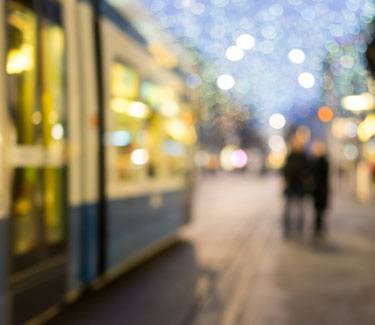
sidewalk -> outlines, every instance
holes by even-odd
[[[306,211],[310,216],[306,225],[304,237],[283,241],[279,227],[282,203],[277,193],[275,181],[271,179],[263,183],[259,183],[258,191],[265,187],[273,188],[263,200],[275,203],[269,205],[257,219],[259,224],[264,223],[268,220],[270,227],[259,228],[256,235],[259,239],[249,238],[249,242],[254,242],[247,249],[239,252],[241,263],[237,266],[231,282],[218,293],[223,297],[237,286],[234,292],[220,308],[202,309],[195,324],[253,324],[266,325],[277,324],[294,325],[325,324],[329,325],[358,324],[375,324],[375,206],[359,204],[347,198],[334,197],[328,217],[328,227],[329,231],[325,240],[315,241],[311,234],[311,211]],[[257,242],[261,251],[255,256],[251,254],[251,249]],[[238,277],[241,272],[245,274]],[[226,311],[222,312],[221,307]]]

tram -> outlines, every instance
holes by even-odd
[[[196,95],[186,87],[183,70],[179,67],[178,60],[168,66],[161,61],[169,57],[171,62],[174,56],[160,45],[150,44],[124,14],[105,1],[73,0],[6,0],[0,2],[0,285],[0,324],[19,324],[46,317],[64,303],[74,300],[87,288],[98,286],[169,242],[190,218],[188,211],[191,197],[192,153],[196,141],[195,122]]]

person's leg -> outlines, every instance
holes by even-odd
[[[291,218],[290,214],[292,199],[290,196],[286,196],[285,201],[284,213],[283,218],[283,233],[285,237],[289,236],[290,232],[290,218]]]
[[[303,233],[304,225],[304,200],[303,196],[296,198],[297,210],[297,231],[301,234]]]
[[[315,235],[319,236],[320,235],[321,235],[323,228],[323,210],[318,208],[316,208],[315,211]]]

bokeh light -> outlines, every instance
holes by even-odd
[[[185,46],[194,51],[204,62],[200,70],[202,82],[208,84],[216,83],[218,74],[225,73],[232,76],[236,82],[235,88],[231,94],[240,104],[252,107],[253,116],[263,123],[268,123],[269,116],[281,111],[292,123],[315,112],[315,108],[321,101],[322,91],[329,89],[337,98],[367,91],[367,81],[366,66],[363,56],[370,38],[368,27],[375,14],[373,0],[350,0],[344,1],[330,0],[318,1],[288,0],[282,1],[266,0],[176,0],[172,1],[150,0],[142,0],[146,7],[150,8],[155,18]],[[225,56],[228,47],[236,46],[246,52],[244,57],[235,64]],[[118,6],[126,6],[126,1],[108,0]],[[330,76],[325,75],[328,62],[331,66]],[[235,86],[232,81],[231,87],[224,87],[227,91]]]
[[[202,84],[202,80],[200,76],[197,74],[192,74],[188,76],[187,76],[186,80],[186,84],[189,88],[194,89],[198,88]]]
[[[236,46],[230,46],[226,51],[226,58],[231,61],[235,61],[234,62],[242,60],[244,56],[244,52],[240,47]]]
[[[358,137],[360,141],[365,142],[369,141],[371,138],[375,136],[375,114],[370,114],[359,124],[358,129]]]
[[[138,165],[141,166],[147,164],[149,160],[149,154],[147,150],[142,148],[138,148],[140,149],[136,149],[132,152],[130,157],[131,161],[134,165]]]
[[[61,140],[64,136],[64,129],[62,125],[60,124],[56,124],[52,127],[51,134],[53,138],[53,139],[57,140]]]
[[[286,126],[286,121],[285,117],[282,114],[278,113],[274,113],[276,114],[272,114],[269,120],[269,123],[271,127],[278,130],[284,128],[285,124]]]
[[[236,42],[237,46],[244,50],[250,50],[254,47],[256,42],[254,38],[254,37],[249,34],[242,34],[237,38]]]
[[[298,77],[298,81],[301,87],[308,89],[314,87],[315,83],[315,79],[313,75],[312,74],[307,72],[302,72]]]
[[[347,118],[335,118],[333,121],[331,128],[332,133],[335,137],[339,139],[350,138],[355,138],[357,135],[357,124],[354,120]]]
[[[231,75],[227,74],[222,74],[224,75],[219,76],[217,80],[217,85],[220,89],[225,90],[229,90],[233,88],[235,84],[235,80],[234,79]]]
[[[288,57],[291,62],[296,64],[300,64],[304,62],[306,57],[304,52],[302,50],[298,49],[293,49],[288,53]]]
[[[222,168],[223,169],[227,171],[231,171],[235,168],[233,164],[232,157],[233,153],[236,151],[236,147],[232,145],[230,145],[223,148],[220,153],[220,164]]]
[[[286,156],[285,153],[281,152],[270,152],[267,157],[267,165],[269,168],[277,170],[278,169],[282,168],[284,165]]]
[[[344,146],[344,157],[348,160],[355,160],[357,159],[359,155],[359,151],[357,146],[353,144],[348,144]]]
[[[342,106],[347,110],[355,112],[364,111],[370,110],[374,108],[375,104],[375,100],[373,95],[369,93],[362,93],[364,94],[345,96],[342,100]]]
[[[231,158],[232,163],[235,168],[243,168],[247,165],[248,161],[248,157],[245,151],[241,149],[237,149],[239,150],[236,150],[232,153]]]
[[[282,152],[286,150],[286,144],[282,136],[278,135],[272,135],[269,139],[268,144],[270,148],[273,152]]]
[[[319,120],[324,123],[328,123],[333,120],[334,115],[333,111],[330,107],[326,106],[322,106],[324,107],[320,107],[317,113]]]

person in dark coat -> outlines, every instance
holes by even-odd
[[[283,219],[284,235],[287,237],[290,233],[291,227],[292,211],[296,209],[297,217],[297,228],[299,232],[303,232],[304,218],[304,197],[306,193],[306,181],[308,177],[309,167],[308,157],[304,151],[305,140],[295,134],[291,139],[290,152],[287,157],[283,171],[284,181],[285,207]]]
[[[312,194],[314,206],[315,214],[315,220],[314,224],[315,228],[315,235],[320,236],[324,228],[324,222],[325,212],[328,206],[329,196],[329,164],[328,159],[326,153],[326,147],[324,143],[319,140],[314,140],[312,147],[311,172],[313,183]]]

